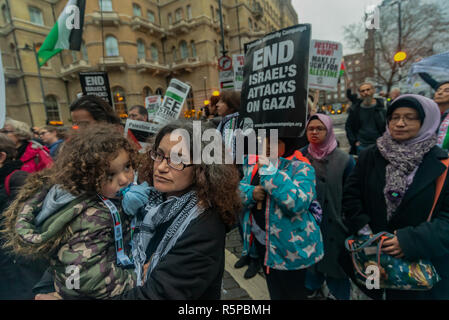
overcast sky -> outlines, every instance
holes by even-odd
[[[360,22],[367,6],[380,4],[383,0],[292,0],[292,3],[298,15],[299,23],[312,23],[312,39],[323,40],[331,40],[343,43],[343,51],[345,55],[356,52],[345,46],[343,31],[343,27],[348,24]]]

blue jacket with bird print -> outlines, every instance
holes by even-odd
[[[266,192],[265,229],[265,242],[266,250],[263,264],[268,268],[279,270],[297,270],[306,268],[316,263],[322,259],[324,254],[323,241],[320,229],[313,216],[308,209],[312,201],[316,199],[315,184],[315,172],[308,160],[297,150],[290,158],[279,158],[276,167],[271,164],[258,169],[256,161],[254,156],[245,157],[243,168],[244,176],[240,183],[240,190],[244,206],[243,229],[243,256],[248,253],[250,245],[253,240],[252,229],[255,221],[252,217],[251,209],[257,204],[253,197],[254,185],[251,185],[251,180],[259,169],[260,183]]]

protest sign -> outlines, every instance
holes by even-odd
[[[172,121],[179,118],[183,105],[188,95],[190,89],[189,85],[180,81],[176,79],[172,79],[169,84],[163,101],[156,113],[154,121],[160,125],[163,125]]]
[[[219,87],[221,91],[234,90],[234,70],[232,69],[230,70],[224,71],[220,71],[219,74]]]
[[[79,74],[81,86],[84,95],[88,95],[88,94],[97,96],[102,98],[110,104],[110,106],[113,106],[113,102],[111,93],[110,89],[108,76],[106,72],[87,72],[85,73],[81,73]]]
[[[243,79],[244,58],[244,55],[233,55],[233,59],[234,79],[234,90],[238,91],[242,91]]]
[[[307,88],[311,31],[311,24],[301,24],[271,33],[260,39],[245,45],[245,52],[244,79],[242,90],[240,120],[239,127],[243,129],[251,128],[256,129],[279,129],[279,137],[300,137],[304,132],[307,114]]]
[[[149,96],[145,98],[145,108],[147,109],[148,115],[148,120],[154,120],[155,116],[156,113],[160,106],[161,102],[161,96],[159,95],[155,96]]]
[[[342,45],[337,42],[316,40],[312,40],[311,44],[310,53],[309,80],[309,88],[335,92],[337,91],[338,81],[340,73],[342,57],[343,55]]]
[[[158,126],[154,124],[142,121],[127,119],[124,134],[126,138],[135,144],[140,153],[144,151],[148,144],[148,139],[154,134],[158,131]]]

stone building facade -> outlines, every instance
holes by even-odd
[[[34,50],[42,44],[68,0],[0,0],[1,15],[0,20],[0,47],[5,71],[6,85],[7,115],[30,124],[40,126],[51,120],[63,121],[64,125],[70,125],[69,105],[81,91],[78,73],[86,71],[107,71],[117,113],[125,114],[131,105],[144,104],[145,96],[164,93],[170,79],[175,78],[190,84],[192,88],[186,108],[200,109],[213,91],[218,90],[218,77],[217,62],[221,52],[221,35],[218,0],[87,0],[82,46],[81,51],[64,51],[51,59],[40,69],[41,77],[39,77]],[[289,0],[223,0],[223,13],[225,41],[225,49],[228,55],[243,53],[245,43],[261,37],[266,33],[299,23],[298,17]]]

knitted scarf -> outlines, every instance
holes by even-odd
[[[429,152],[437,143],[437,139],[435,134],[428,139],[409,145],[395,141],[387,131],[384,135],[377,140],[377,146],[381,154],[389,163],[386,167],[386,184],[384,190],[384,195],[386,200],[387,212],[387,220],[390,221],[394,213],[399,206],[408,188],[412,182],[415,174],[425,154]]]
[[[135,269],[137,276],[137,285],[143,285],[142,277],[143,267],[146,261],[146,250],[148,245],[155,234],[158,226],[174,218],[172,223],[163,237],[152,257],[146,276],[146,278],[150,275],[162,257],[166,255],[175,244],[177,240],[183,233],[192,220],[199,216],[204,210],[198,206],[198,199],[195,192],[191,191],[179,197],[170,197],[164,201],[163,194],[152,187],[149,195],[147,204],[141,213],[137,216],[136,231],[133,237],[133,248],[132,253],[135,265]]]

